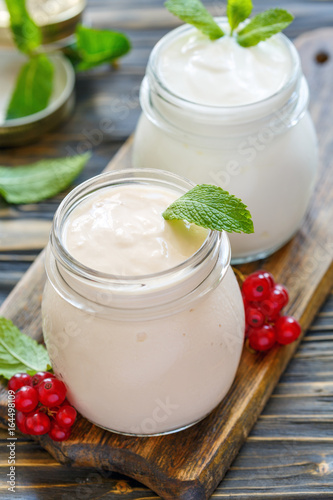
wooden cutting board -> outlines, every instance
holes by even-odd
[[[102,430],[79,417],[69,441],[56,444],[47,437],[41,437],[37,440],[60,462],[79,467],[92,467],[96,469],[107,469],[125,474],[145,484],[165,499],[203,500],[208,499],[224,475],[263,408],[279,378],[297,348],[297,342],[289,346],[277,348],[266,354],[253,354],[245,348],[235,382],[228,395],[215,411],[200,423],[180,433],[152,438],[137,438],[121,436]],[[319,136],[320,154],[320,172],[316,191],[307,217],[301,229],[294,239],[272,257],[263,262],[241,267],[242,272],[248,273],[260,266],[270,270],[277,280],[288,286],[291,300],[287,312],[299,319],[304,330],[308,328],[316,313],[330,291],[333,280],[333,174],[333,98],[333,29],[315,31],[298,39],[297,45],[301,55],[304,71],[308,79],[312,95],[311,110]],[[42,339],[40,309],[41,297],[45,280],[43,251],[1,307],[0,314],[10,319],[26,333],[39,340]],[[122,168],[131,164],[131,141],[128,141],[109,165],[108,169]],[[3,385],[0,389],[0,423],[6,425],[6,389]]]

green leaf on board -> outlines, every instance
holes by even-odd
[[[253,7],[252,0],[228,0],[227,7],[227,15],[229,23],[231,29],[231,33],[238,27],[240,23],[247,19],[250,15],[252,11]]]
[[[224,36],[224,32],[215,21],[214,19],[200,0],[167,0],[164,5],[170,12],[185,22],[194,26],[212,40],[220,38]]]
[[[52,93],[53,87],[54,66],[47,56],[41,54],[31,58],[27,63],[23,65],[18,76],[16,83],[7,111],[6,120],[9,120],[24,117],[38,112],[46,108]]]
[[[17,167],[0,167],[0,195],[9,203],[18,204],[31,203],[35,203],[55,195],[67,188],[80,173],[90,157],[90,153],[85,153],[77,156],[43,160],[33,164]]]
[[[80,60],[76,66],[76,70],[80,71],[89,69],[104,63],[109,63],[115,60],[129,52],[131,45],[129,39],[122,33],[106,30],[97,30],[78,25],[76,29],[76,42],[75,46],[71,46],[72,59],[77,52],[76,60]]]
[[[253,17],[249,23],[237,33],[237,41],[241,46],[246,47],[254,46],[286,28],[294,19],[293,15],[287,11],[282,9],[270,9]]]
[[[23,333],[9,320],[0,316],[0,375],[7,379],[11,378],[14,374],[21,372],[28,372],[47,371],[50,367],[50,360],[45,347],[27,335]]]
[[[10,15],[10,25],[14,40],[16,45],[20,51],[29,54],[42,44],[42,36],[41,29],[37,26],[30,16],[26,8],[25,0],[6,0],[6,5]]]
[[[195,187],[186,193],[170,205],[163,213],[164,220],[185,220],[190,223],[206,228],[219,231],[253,233],[254,231],[251,215],[246,206],[242,201],[221,188],[214,185],[201,184]]]

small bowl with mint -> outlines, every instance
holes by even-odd
[[[65,12],[58,12],[50,17],[43,2],[36,2],[35,10],[30,12],[25,1],[6,0],[5,6],[0,4],[0,12],[3,12],[0,28],[0,85],[2,90],[0,98],[0,147],[18,146],[38,140],[42,134],[51,131],[70,116],[73,110],[75,98],[74,93],[76,72],[88,70],[98,65],[112,63],[130,50],[130,42],[124,34],[115,31],[90,29],[79,23],[85,3],[81,0],[72,0],[66,3]]]

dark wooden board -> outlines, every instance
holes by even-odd
[[[225,402],[207,419],[190,430],[171,436],[145,439],[121,438],[97,429],[83,421],[77,428],[72,441],[56,448],[44,438],[41,443],[61,461],[73,461],[75,465],[111,468],[128,474],[151,487],[165,498],[207,498],[225,471],[265,403],[285,366],[293,353],[295,346],[290,346],[263,356],[254,356],[245,350],[236,383]],[[329,223],[332,216],[332,187],[328,175],[332,154],[332,132],[329,126],[333,118],[332,104],[326,97],[325,89],[332,88],[332,59],[325,65],[315,64],[316,52],[332,48],[333,36],[331,31],[325,34],[315,33],[310,42],[308,38],[299,41],[307,76],[319,85],[312,111],[316,122],[321,131],[321,178],[310,213],[303,228],[295,239],[265,264],[278,278],[290,287],[292,300],[289,311],[299,317],[304,327],[308,327],[317,309],[327,293],[332,283],[332,231]],[[18,325],[37,338],[40,338],[40,319],[38,315],[43,282],[42,263],[40,258],[2,307],[1,314],[11,317]],[[122,164],[128,156],[127,149],[124,157],[116,159],[114,164]],[[93,451],[91,447],[95,443],[99,443],[98,453]],[[133,453],[141,456],[140,460],[133,461]],[[93,463],[91,458],[94,453],[97,460]],[[85,449],[81,439],[85,434]],[[167,479],[171,472],[173,482]],[[147,470],[150,466],[150,474],[147,478]],[[223,448],[224,439],[227,445]]]

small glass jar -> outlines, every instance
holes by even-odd
[[[317,141],[312,121],[307,110],[309,97],[308,87],[302,72],[299,56],[292,42],[282,34],[276,35],[288,50],[292,63],[292,70],[288,80],[280,90],[267,98],[247,105],[224,107],[199,104],[180,97],[170,90],[158,72],[160,54],[170,44],[187,33],[194,32],[194,27],[186,25],[172,31],[162,38],[152,51],[141,88],[140,100],[143,112],[136,129],[133,152],[133,163],[136,168],[156,168],[170,171],[187,177],[196,183],[210,183],[218,185],[231,192],[245,202],[253,217],[255,233],[250,235],[234,234],[230,236],[233,263],[247,262],[268,256],[278,249],[292,237],[302,224],[315,184],[317,165]],[[216,18],[217,23],[223,24],[226,18]]]
[[[173,189],[181,195],[193,186],[189,181],[167,172],[133,169],[107,173],[93,178],[74,189],[63,201],[56,213],[46,254],[47,281],[43,295],[42,310],[44,337],[55,374],[64,381],[68,389],[68,399],[85,418],[104,428],[119,433],[139,435],[153,435],[178,431],[192,425],[203,418],[217,406],[227,393],[234,379],[239,362],[244,339],[244,308],[238,284],[230,265],[230,246],[227,234],[211,231],[198,251],[178,266],[159,273],[135,277],[121,277],[99,272],[84,266],[67,253],[63,240],[63,230],[66,219],[73,209],[91,193],[104,188],[136,182]]]

